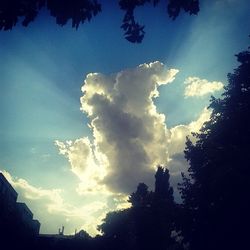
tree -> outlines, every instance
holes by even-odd
[[[169,202],[173,202],[174,198],[173,197],[173,189],[174,188],[170,187],[169,180],[170,177],[169,172],[167,168],[164,169],[162,166],[158,166],[155,176],[155,198],[156,196],[158,200],[168,201]]]
[[[124,31],[124,35],[127,40],[133,43],[140,43],[144,37],[145,32],[144,29],[144,25],[142,25],[135,21],[134,12],[135,8],[141,6],[142,6],[146,3],[148,3],[153,4],[154,8],[160,1],[161,0],[121,0],[119,1],[120,7],[121,9],[125,11],[125,15],[123,19],[123,23],[121,27]],[[179,14],[181,10],[182,9],[190,14],[197,14],[199,11],[199,1],[197,0],[168,0],[170,1],[166,1],[167,5],[167,10],[169,17],[173,19],[174,20]]]
[[[74,0],[76,1],[64,0],[63,5],[61,0],[2,0],[0,3],[0,29],[8,30],[17,24],[19,17],[23,17],[22,26],[28,26],[36,18],[39,12],[42,8],[46,7],[49,11],[51,15],[56,18],[56,23],[62,26],[66,24],[69,19],[72,19],[72,27],[77,29],[80,23],[84,23],[86,20],[90,21],[93,16],[97,15],[101,10],[101,5],[97,1],[89,0]]]
[[[153,193],[148,191],[148,187],[147,185],[143,183],[139,183],[136,192],[133,192],[130,196],[128,201],[130,202],[132,206],[130,210],[131,212],[131,218],[133,222],[133,229],[134,241],[135,249],[148,249],[152,248],[152,233],[155,228],[154,227],[154,218],[152,210],[152,203]]]
[[[153,212],[154,216],[154,220],[155,228],[153,232],[153,238],[157,241],[158,247],[157,249],[164,249],[168,246],[173,245],[175,241],[171,236],[172,233],[175,229],[175,225],[176,205],[174,201],[173,192],[173,188],[170,186],[169,181],[170,176],[167,168],[163,168],[162,166],[158,166],[155,176],[155,186],[154,197],[152,207]]]
[[[184,235],[189,242],[191,249],[242,249],[249,245],[247,230],[250,224],[250,203],[249,186],[250,170],[249,166],[250,158],[250,119],[249,115],[250,107],[250,51],[244,51],[235,56],[240,64],[234,72],[228,75],[228,83],[221,98],[211,98],[210,108],[212,109],[212,114],[210,120],[205,124],[199,133],[194,134],[197,140],[195,144],[188,139],[186,144],[185,155],[190,164],[188,171],[192,180],[190,182],[184,175],[184,182],[180,187],[183,200],[183,206],[189,219],[189,226],[183,226],[183,231]]]
[[[133,207],[143,207],[150,206],[151,202],[151,198],[152,194],[148,191],[148,187],[147,185],[143,183],[139,183],[137,187],[137,188],[136,192],[133,192],[130,196],[128,201],[132,204]]]
[[[107,214],[102,224],[98,226],[98,230],[99,230],[103,233],[103,237],[109,241],[105,243],[108,245],[107,249],[132,249],[134,245],[134,222],[133,222],[130,209],[123,209],[125,210],[115,211],[111,212]]]
[[[143,183],[139,183],[136,191],[131,194],[128,201],[131,203],[132,207],[128,209],[117,211],[111,212],[107,214],[103,224],[97,227],[103,234],[104,237],[113,240],[109,244],[111,248],[117,249],[140,249],[146,240],[149,236],[149,221],[151,217],[150,212],[150,197],[152,192],[148,192],[148,186]]]
[[[106,217],[103,224],[98,227],[104,233],[104,237],[108,237],[113,239],[113,242],[116,242],[114,248],[125,249],[144,249],[142,250],[152,249],[161,250],[171,246],[174,250],[178,245],[171,236],[172,232],[174,229],[174,218],[175,205],[173,197],[173,190],[169,183],[169,171],[160,166],[159,166],[155,175],[155,192],[149,191],[147,185],[143,183],[139,183],[136,191],[131,194],[128,201],[132,204],[131,208],[120,211],[110,212]]]
[[[170,178],[168,169],[159,165],[155,174],[155,188],[154,192],[149,192],[147,187],[144,183],[140,183],[137,188],[136,192],[131,194],[129,200],[132,204],[132,208],[131,208],[134,218],[133,217],[135,228],[136,234],[137,248],[142,249],[164,249],[174,244],[175,242],[171,235],[174,228],[174,222],[175,218],[174,214],[175,210],[175,205],[173,195],[173,189],[169,183],[169,178]]]
[[[101,4],[96,0],[73,0],[75,1],[67,0],[62,1],[60,0],[0,0],[0,30],[11,30],[17,23],[19,18],[23,18],[22,25],[27,26],[35,19],[42,8],[47,8],[52,16],[56,18],[56,23],[62,26],[66,24],[72,18],[72,27],[77,29],[80,23],[83,23],[89,21],[101,11]],[[124,35],[127,40],[133,43],[140,43],[144,37],[145,32],[144,30],[144,26],[135,21],[134,13],[135,7],[143,6],[146,2],[156,6],[161,0],[119,0],[119,6],[125,13],[121,27],[124,31]],[[168,16],[174,20],[179,14],[182,9],[190,14],[197,14],[199,11],[199,0],[166,0]]]

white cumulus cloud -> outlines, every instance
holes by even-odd
[[[142,181],[151,184],[153,179],[152,170],[158,164],[165,164],[168,158],[166,144],[168,136],[168,132],[165,123],[165,116],[157,112],[153,99],[159,95],[158,86],[172,82],[177,74],[178,70],[174,69],[167,69],[164,65],[158,62],[147,64],[142,64],[135,68],[122,71],[116,74],[108,75],[97,73],[88,74],[82,87],[83,95],[81,99],[81,108],[88,116],[90,120],[90,124],[94,137],[94,144],[99,153],[107,158],[103,161],[102,168],[106,168],[106,174],[102,182],[113,192],[121,192],[128,193],[134,190],[137,184]]]
[[[72,170],[81,180],[76,191],[80,194],[102,192],[108,194],[128,194],[135,190],[136,186],[139,182],[144,182],[153,188],[154,178],[154,169],[158,164],[167,165],[174,160],[174,154],[183,154],[185,144],[186,136],[191,134],[191,132],[198,132],[204,121],[209,120],[210,112],[205,108],[198,119],[188,124],[181,125],[168,129],[165,122],[165,115],[158,112],[155,104],[154,99],[159,96],[158,86],[171,83],[175,79],[178,69],[167,69],[161,62],[153,62],[155,63],[142,64],[133,69],[129,69],[109,75],[105,75],[100,73],[91,73],[87,75],[82,88],[83,95],[81,98],[81,109],[88,117],[90,121],[89,126],[93,134],[93,141],[83,137],[74,141],[63,142],[55,141],[60,151],[68,160]]]
[[[174,80],[178,70],[174,69],[167,69],[161,62],[153,62],[155,63],[143,64],[135,68],[122,71],[115,74],[107,75],[99,73],[91,73],[87,75],[82,88],[83,95],[81,99],[81,110],[86,113],[90,121],[89,125],[93,134],[93,141],[91,142],[86,138],[82,138],[75,141],[62,142],[58,141],[55,142],[59,149],[60,154],[63,154],[68,160],[72,170],[81,180],[77,190],[81,194],[88,192],[103,192],[119,194],[127,194],[133,191],[138,183],[143,181],[149,184],[153,184],[153,175],[154,167],[159,164],[166,164],[168,158],[168,154],[166,146],[169,134],[165,124],[165,115],[158,113],[155,105],[153,101],[159,95],[158,86],[170,83]]]
[[[215,81],[209,82],[209,81],[205,79],[201,79],[198,77],[187,77],[189,78],[185,79],[184,84],[186,85],[184,95],[185,97],[202,96],[207,95],[205,94],[210,94],[223,89],[223,83],[221,82]]]

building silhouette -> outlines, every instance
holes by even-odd
[[[6,231],[18,233],[16,229],[19,229],[20,233],[35,236],[39,234],[40,226],[40,222],[33,219],[33,214],[26,204],[21,202],[17,202],[18,193],[14,189],[2,173],[0,173],[0,227],[5,225],[6,228],[0,228],[2,231]]]
[[[4,216],[6,216],[10,213],[15,210],[16,206],[16,203],[18,194],[7,180],[1,172],[0,175],[0,214]]]

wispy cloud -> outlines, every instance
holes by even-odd
[[[186,84],[184,95],[186,97],[202,96],[213,93],[217,91],[219,91],[223,89],[223,83],[221,82],[215,81],[209,82],[209,81],[205,79],[201,79],[197,77],[188,77],[184,82],[185,86]]]

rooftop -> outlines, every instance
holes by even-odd
[[[17,197],[18,195],[18,194],[12,186],[8,181],[4,175],[0,172],[0,180],[3,184],[4,182],[5,187],[6,185],[7,187],[13,194],[13,195]]]

